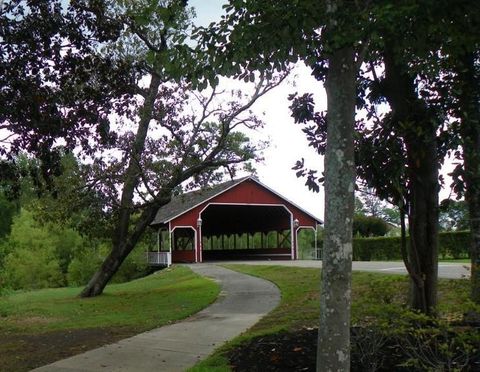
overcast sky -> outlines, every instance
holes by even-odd
[[[292,168],[296,161],[303,157],[310,166],[321,171],[323,167],[323,158],[317,155],[308,145],[300,126],[295,124],[290,116],[288,95],[297,91],[301,93],[309,92],[315,94],[319,109],[326,107],[326,96],[322,85],[310,76],[309,68],[299,65],[282,84],[257,101],[253,109],[267,123],[260,134],[262,138],[269,138],[270,145],[264,153],[265,161],[261,164],[256,164],[257,173],[261,182],[273,189],[312,214],[323,219],[323,190],[319,193],[314,193],[308,190],[303,180],[297,178]],[[211,22],[219,20],[223,13],[222,4],[226,2],[222,0],[191,0],[189,4],[194,7],[197,15],[196,24],[206,26]],[[234,87],[243,84],[231,80],[227,85]]]
[[[295,173],[291,168],[299,158],[305,158],[306,164],[315,169],[323,171],[323,159],[310,148],[299,125],[295,125],[290,115],[288,95],[295,92],[304,93],[314,93],[317,111],[326,109],[326,95],[323,85],[310,76],[310,69],[300,64],[291,74],[289,79],[260,99],[253,108],[259,114],[265,113],[264,119],[266,125],[262,132],[262,136],[270,139],[270,145],[264,154],[265,160],[263,164],[257,164],[256,167],[260,181],[281,194],[288,199],[314,215],[324,219],[324,194],[322,188],[319,194],[309,191],[304,184],[303,180],[296,178]],[[196,24],[206,26],[211,22],[219,20],[223,12],[222,5],[227,1],[221,0],[190,0],[189,4],[194,7],[197,15]],[[447,188],[442,190],[440,194],[440,200],[448,197],[450,180],[446,175],[452,170],[453,165],[447,161],[441,172],[446,179]],[[243,84],[230,80],[229,85],[233,87]]]

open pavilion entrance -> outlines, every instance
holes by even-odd
[[[169,265],[173,262],[199,262],[212,260],[259,259],[298,259],[298,232],[303,229],[316,230],[321,221],[259,182],[256,178],[251,176],[236,180],[233,180],[208,188],[179,195],[158,210],[155,218],[151,225],[157,230],[157,250],[148,252],[148,260],[153,265]]]
[[[243,205],[211,204],[200,214],[202,223],[201,227],[202,241],[202,261],[219,260],[250,259],[292,259],[293,240],[291,218],[291,214],[284,206],[264,205]]]

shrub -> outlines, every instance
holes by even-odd
[[[0,239],[0,271],[1,273],[3,266],[4,268],[4,262],[6,258],[11,251],[12,250],[11,246],[7,240]]]
[[[364,237],[380,236],[384,236],[388,233],[389,228],[388,224],[382,219],[377,217],[360,215],[355,215],[353,222],[353,235],[356,236],[358,235]]]
[[[87,284],[95,272],[100,266],[104,259],[109,253],[111,248],[109,243],[103,242],[98,245],[95,249],[88,249],[77,255],[71,262],[68,269],[68,284],[71,286],[79,286]],[[115,274],[110,283],[117,283],[129,281],[144,276],[149,273],[150,269],[145,256],[145,244],[139,243],[136,247],[127,257],[116,274]]]
[[[439,234],[439,253],[440,257],[445,258],[449,258],[449,257],[457,259],[462,258],[466,258],[470,257],[469,247],[470,239],[470,231],[453,231],[451,232],[444,232]]]
[[[73,229],[50,225],[47,228],[52,241],[52,247],[60,265],[63,274],[66,275],[71,261],[77,254],[83,250],[86,243],[82,237],[75,231]]]
[[[44,250],[26,249],[20,248],[8,255],[5,261],[3,276],[3,280],[6,286],[15,289],[37,289],[47,287],[59,287],[65,285],[65,278],[61,271],[59,263],[51,250]]]
[[[94,249],[90,249],[92,250],[85,251],[77,255],[70,263],[68,269],[67,280],[69,286],[81,286],[87,284],[95,272],[99,267],[102,261],[102,257],[99,256]]]
[[[139,243],[134,249],[128,256],[122,264],[120,268],[117,272],[112,279],[112,282],[124,282],[139,278],[148,274],[150,269],[145,256],[146,248],[144,243]]]
[[[366,370],[370,371],[381,370],[420,371],[477,371],[480,364],[479,350],[480,338],[478,331],[475,327],[457,326],[442,320],[432,318],[407,310],[398,313],[395,318],[391,318],[384,322],[380,318],[373,324],[362,326],[353,327],[351,331],[352,355],[352,365],[356,366],[358,370]]]
[[[4,238],[10,234],[11,230],[11,226],[13,222],[13,219],[17,211],[17,206],[15,202],[9,200],[5,197],[4,193],[0,191],[0,212],[1,210],[0,219],[0,240]]]
[[[3,260],[4,265],[2,277],[3,284],[14,289],[36,289],[46,287],[57,287],[65,284],[65,277],[61,270],[60,263],[55,253],[55,240],[46,228],[38,226],[35,222],[31,213],[23,209],[20,214],[15,217],[12,226],[11,233],[7,242],[3,245],[5,253]]]
[[[358,261],[365,261],[398,260],[402,258],[400,249],[401,239],[398,237],[373,237],[371,238],[354,238],[353,243],[353,260]]]
[[[362,261],[377,260],[398,260],[402,259],[400,247],[401,241],[401,237],[375,237],[373,238],[354,238],[353,243],[353,259]],[[467,231],[459,232],[444,232],[439,234],[439,254],[440,258],[452,258],[456,259],[469,257],[469,245],[470,233]]]
[[[358,261],[371,261],[394,260],[402,260],[401,249],[401,237],[358,237],[353,239],[353,260]],[[457,231],[453,232],[443,232],[439,234],[439,258],[467,258],[470,256],[469,251],[469,243],[470,235],[469,231]],[[318,241],[318,247],[323,248],[323,241]],[[408,245],[408,236],[407,243]]]

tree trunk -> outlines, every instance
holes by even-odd
[[[112,239],[114,248],[122,245],[128,234],[133,204],[134,191],[139,182],[142,171],[140,165],[141,159],[144,151],[146,138],[149,126],[153,116],[154,106],[160,84],[159,76],[153,75],[150,83],[148,96],[146,97],[143,105],[140,111],[140,121],[132,148],[129,157],[129,163],[126,171],[125,176],[120,203],[120,209],[118,215],[117,225]]]
[[[410,242],[408,258],[411,278],[411,304],[413,308],[427,314],[432,314],[435,310],[437,299],[438,256],[438,194],[439,190],[438,175],[439,164],[437,150],[436,129],[436,118],[430,113],[426,104],[417,97],[414,79],[408,75],[406,66],[396,60],[394,52],[387,47],[384,52],[385,69],[384,94],[391,106],[393,115],[392,120],[396,123],[405,143],[407,155],[407,208],[409,224]]]
[[[142,215],[145,220],[140,219],[135,230],[140,229],[141,233],[137,238],[133,236],[129,237],[129,230],[133,205],[134,191],[139,182],[141,173],[140,162],[144,151],[146,138],[150,122],[152,118],[155,102],[160,84],[160,78],[153,74],[150,84],[147,96],[140,111],[140,119],[136,135],[130,154],[127,154],[129,162],[125,175],[120,204],[116,225],[112,239],[112,250],[100,267],[80,294],[81,297],[91,297],[100,295],[111,278],[117,271],[124,260],[135,246],[138,240],[148,225],[154,219],[154,213],[152,217],[151,212],[149,207]],[[143,226],[147,221],[147,225]]]
[[[152,205],[145,210],[141,215],[135,225],[133,233],[123,241],[120,241],[111,251],[95,274],[91,279],[80,295],[82,297],[93,297],[101,294],[108,283],[113,276],[118,270],[123,262],[136,245],[145,231],[153,220],[159,207],[156,205]]]
[[[424,134],[421,136],[407,136],[405,140],[407,149],[409,186],[409,202],[410,206],[409,221],[410,243],[409,257],[412,270],[421,280],[411,280],[411,304],[412,308],[427,314],[434,314],[437,301],[438,253],[438,169],[436,135],[436,129],[434,125],[423,124]]]
[[[344,47],[331,53],[329,60],[329,69],[326,84],[328,107],[327,145],[325,159],[325,227],[322,278],[320,323],[318,336],[317,371],[350,371],[350,319],[351,297],[352,235],[352,226],[354,207],[354,187],[355,181],[353,133],[355,120],[356,70],[353,47]]]
[[[471,263],[471,300],[480,305],[480,78],[475,66],[475,53],[468,53],[462,57],[458,75],[461,86],[459,100],[459,108],[461,123],[461,135],[463,151],[464,165],[464,177],[466,189],[466,200],[469,212],[471,241],[470,245]]]

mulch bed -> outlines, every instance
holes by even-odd
[[[132,336],[139,331],[127,328],[93,328],[75,330],[50,332],[34,335],[0,334],[0,372],[14,371],[18,372],[27,371],[82,352]],[[232,350],[227,356],[234,371],[240,372],[299,371],[315,371],[317,337],[318,329],[307,328],[291,332],[287,332],[258,337],[251,340]],[[396,366],[402,361],[401,351],[391,343],[387,342],[382,348],[382,367],[377,371],[412,371],[412,368],[404,368]],[[359,353],[352,352],[352,372],[372,370],[364,367],[366,361],[358,362]],[[480,371],[480,355],[471,362],[476,365],[463,370],[467,371]],[[369,339],[363,338],[367,343]]]
[[[132,329],[122,328],[93,328],[89,329],[77,329],[65,331],[55,331],[32,335],[26,334],[12,334],[4,333],[0,334],[0,372],[9,372],[13,371],[17,372],[26,371],[99,347],[103,345],[112,343],[133,335],[139,332]]]
[[[282,333],[258,337],[253,339],[230,352],[228,356],[233,370],[238,372],[275,371],[315,371],[317,337],[318,331],[315,329],[303,329],[293,333]]]
[[[294,372],[307,371],[315,371],[316,365],[317,329],[308,328],[292,332],[288,332],[257,337],[232,350],[227,356],[234,371],[239,372],[249,372],[290,371]],[[413,371],[412,367],[401,367],[397,365],[407,360],[396,343],[387,341],[381,349],[380,358],[373,358],[369,360],[358,360],[364,356],[352,350],[352,360],[351,371],[356,372],[373,371]],[[480,371],[480,355],[471,361],[470,367],[466,367],[463,371]],[[366,367],[373,359],[381,361],[381,367],[377,368]],[[368,342],[368,338],[362,337],[362,340]]]

